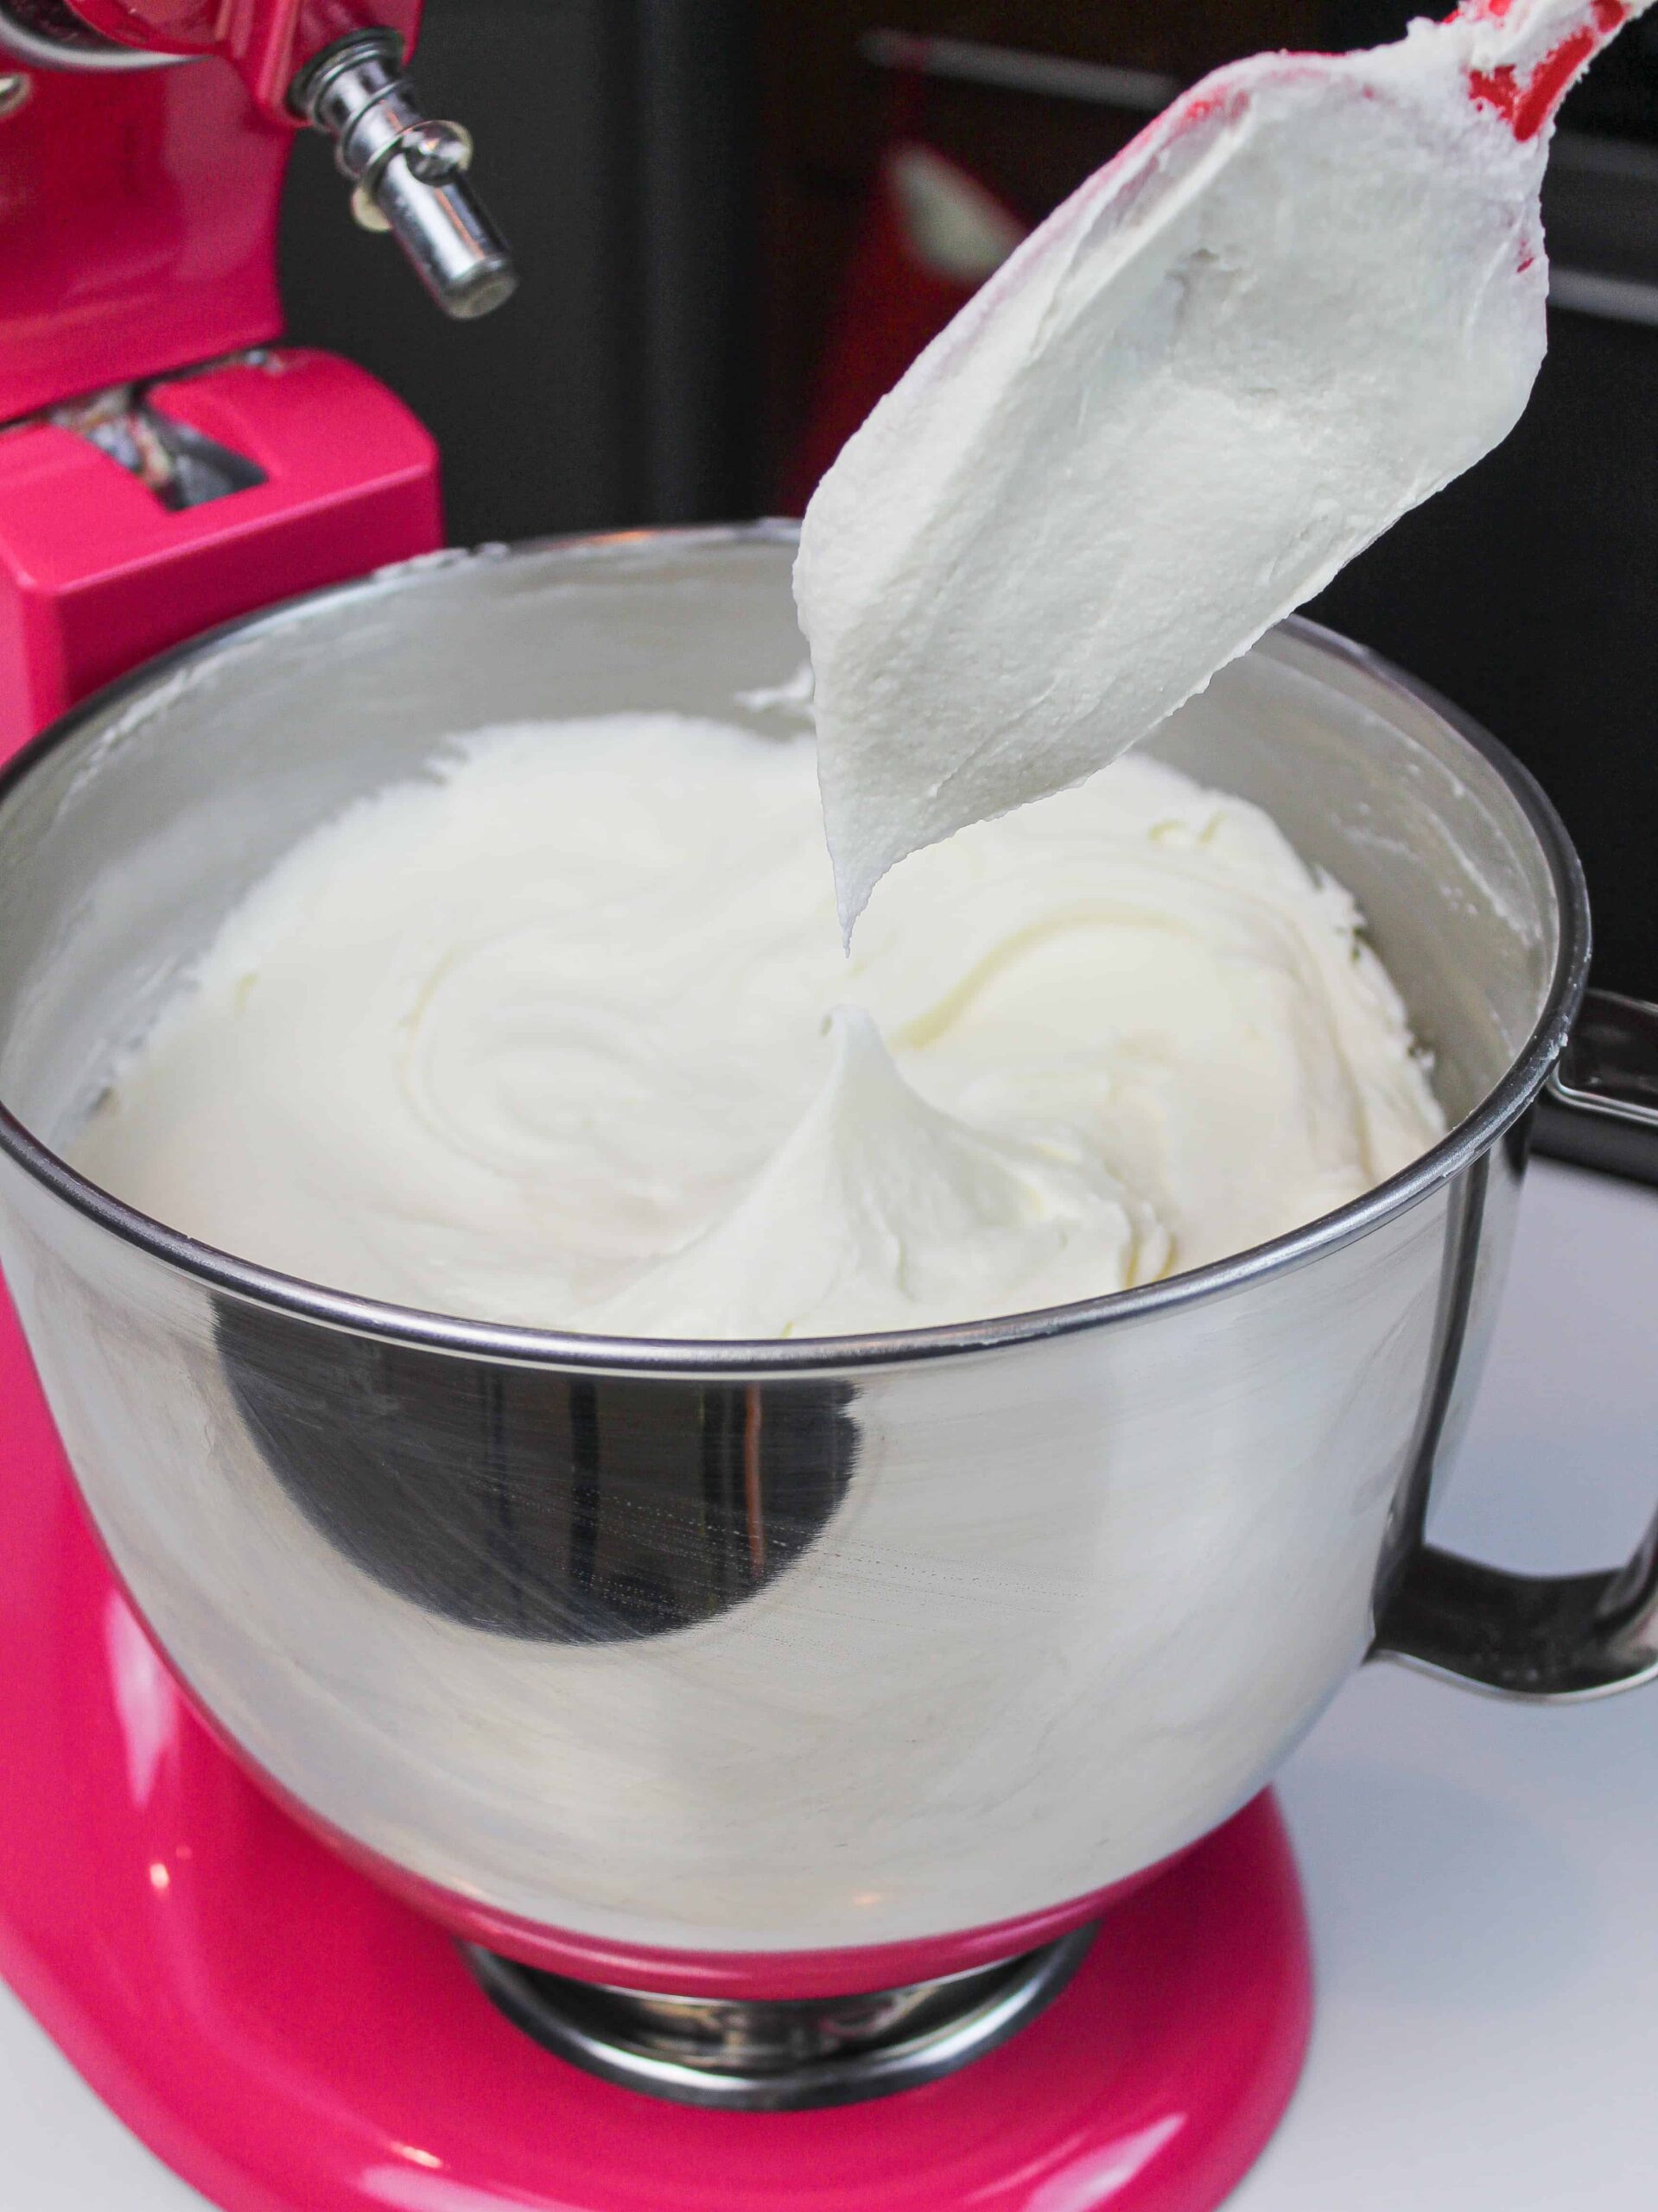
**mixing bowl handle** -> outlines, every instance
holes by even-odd
[[[1387,1656],[1498,1694],[1554,1701],[1604,1695],[1658,1677],[1658,1522],[1656,1518],[1631,1559],[1621,1567],[1570,1577],[1534,1577],[1507,1572],[1426,1544],[1415,1550],[1382,1618],[1371,1656]],[[1537,1109],[1534,1147],[1556,1158],[1658,1184],[1658,1005],[1591,991]]]

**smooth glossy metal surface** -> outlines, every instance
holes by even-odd
[[[1569,1042],[1538,1104],[1537,1148],[1565,1160],[1650,1183],[1658,1183],[1658,1007],[1623,995],[1591,990]]]
[[[469,320],[491,311],[510,297],[518,282],[507,248],[463,178],[473,153],[471,137],[458,124],[429,119],[420,110],[403,64],[403,41],[394,31],[376,28],[339,39],[308,64],[294,83],[293,108],[335,141],[337,165],[353,185],[353,211],[364,228],[391,231],[436,302],[451,316]]]
[[[141,1033],[179,969],[257,874],[311,825],[478,723],[630,707],[734,715],[781,731],[787,709],[744,710],[737,695],[785,682],[802,656],[788,588],[791,533],[778,526],[444,557],[276,612],[156,666],[58,728],[0,786],[0,1252],[80,1482],[113,1559],[173,1663],[228,1735],[308,1815],[453,1903],[625,1946],[736,1954],[854,1948],[983,1926],[1080,1897],[1168,1857],[1251,1796],[1417,1585],[1432,1469],[1455,1448],[1499,1291],[1530,1109],[1566,1038],[1584,985],[1587,920],[1577,866],[1547,804],[1502,752],[1388,668],[1304,624],[1288,624],[1171,721],[1158,753],[1267,806],[1304,853],[1354,889],[1434,1061],[1452,1133],[1405,1175],[1277,1243],[1164,1283],[1041,1314],[861,1341],[702,1345],[596,1339],[425,1316],[295,1282],[195,1245],[90,1190],[49,1149],[96,1097],[113,1043]]]
[[[1522,1576],[1425,1546],[1416,1556],[1381,1625],[1375,1652],[1497,1694],[1553,1701],[1582,1700],[1636,1686],[1658,1677],[1658,1522],[1656,1518],[1632,1558],[1622,1567],[1591,1573],[1559,1577]],[[1566,1049],[1552,1072],[1538,1112],[1538,1147],[1556,1157],[1658,1184],[1658,1007],[1597,990],[1588,994]]]
[[[796,2111],[861,2102],[939,2079],[1004,2043],[1057,1997],[1084,1958],[1096,1931],[1088,1926],[1032,1953],[940,1980],[834,1998],[785,2000],[721,1999],[610,1987],[541,1973],[472,1946],[468,1955],[481,1986],[507,2016],[549,2048],[592,2074],[672,2102],[729,2111]]]

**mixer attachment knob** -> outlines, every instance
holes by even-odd
[[[403,41],[390,29],[375,29],[347,35],[321,52],[297,76],[289,95],[294,110],[335,140],[337,166],[353,183],[353,212],[364,228],[392,232],[435,299],[452,317],[471,318],[492,311],[516,289],[517,278],[509,251],[464,178],[473,152],[470,136],[457,124],[429,119],[420,111],[403,67]]]

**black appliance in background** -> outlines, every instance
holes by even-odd
[[[1398,525],[1344,572],[1309,611],[1409,667],[1483,722],[1533,769],[1561,812],[1585,864],[1594,913],[1597,982],[1646,997],[1658,996],[1658,20],[1629,24],[1568,98],[1551,156],[1543,201],[1551,269],[1549,352],[1522,422],[1496,453]],[[1413,9],[1396,0],[1347,0],[1332,10],[1337,44],[1373,43],[1399,35]]]
[[[297,149],[285,217],[284,273],[293,336],[358,357],[410,399],[443,443],[451,532],[457,541],[749,514],[777,500],[759,438],[755,333],[766,270],[757,253],[753,9],[743,0],[429,0],[415,74],[430,112],[465,114],[478,139],[477,179],[519,258],[521,291],[499,315],[474,326],[444,326],[383,240],[354,232],[320,141]],[[1549,355],[1526,419],[1505,446],[1358,559],[1310,611],[1394,658],[1481,719],[1534,770],[1565,816],[1591,879],[1601,984],[1658,995],[1658,741],[1651,643],[1658,610],[1658,19],[1631,25],[1570,99],[1552,163],[1545,210],[1554,271]],[[1399,0],[1331,0],[1324,42],[1354,46],[1397,35],[1412,9]],[[996,8],[963,12],[974,36],[994,34]]]

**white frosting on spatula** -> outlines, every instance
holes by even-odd
[[[822,791],[842,926],[848,932],[878,879],[905,854],[1089,775],[1127,750],[1398,518],[1490,450],[1518,419],[1545,349],[1546,269],[1538,207],[1550,111],[1564,86],[1625,13],[1610,0],[1486,0],[1490,12],[1413,28],[1401,44],[1345,56],[1266,55],[1223,69],[1187,94],[1036,231],[876,408],[822,481],[805,516],[795,589],[814,664]]]

